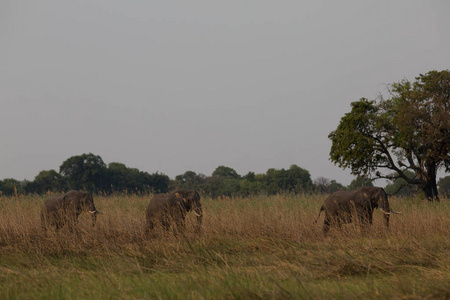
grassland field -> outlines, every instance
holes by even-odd
[[[46,196],[0,197],[0,299],[425,299],[450,299],[450,202],[443,198],[439,204],[415,199],[390,198],[391,207],[403,214],[392,216],[390,230],[384,229],[382,212],[374,212],[374,223],[370,231],[362,231],[355,224],[349,224],[324,236],[322,232],[323,213],[318,224],[312,224],[326,195],[317,196],[301,195],[254,196],[247,198],[202,199],[204,211],[203,228],[201,235],[193,231],[194,216],[189,215],[186,232],[176,236],[158,229],[150,236],[144,234],[145,217],[144,213],[150,197],[126,194],[117,194],[110,196],[98,196],[94,198],[97,209],[103,213],[93,228],[87,213],[80,216],[78,234],[65,230],[44,232],[40,225],[40,209]]]

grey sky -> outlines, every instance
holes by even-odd
[[[101,156],[106,163],[120,162],[150,173],[158,171],[173,177],[190,170],[209,176],[218,165],[233,167],[241,176],[250,171],[265,173],[268,168],[288,168],[293,163],[310,171],[313,179],[322,176],[348,185],[353,178],[348,170],[341,170],[329,161],[330,142],[326,136],[337,127],[341,117],[350,110],[350,103],[362,97],[374,98],[385,89],[383,85],[406,78],[412,79],[420,73],[450,68],[450,1],[260,1],[90,1],[31,1],[9,0],[0,3],[0,178],[33,179],[41,170],[58,169],[62,162],[71,156],[91,152]]]

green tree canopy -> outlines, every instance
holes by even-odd
[[[0,196],[5,195],[9,196],[23,193],[23,189],[22,184],[21,182],[15,179],[11,178],[5,178],[7,179],[0,180]]]
[[[345,190],[345,187],[340,183],[336,182],[336,180],[331,180],[330,184],[328,186],[328,191],[330,194],[335,192],[336,191],[341,190]]]
[[[128,168],[124,163],[113,162],[108,165],[107,172],[106,181],[109,186],[107,190],[114,191],[140,192],[145,191],[151,191],[157,193],[164,192],[168,192],[168,188],[170,180],[168,176],[158,173],[151,174],[141,171],[136,168]]]
[[[33,181],[26,184],[26,191],[29,192],[41,194],[45,193],[49,191],[56,192],[60,192],[64,190],[64,182],[62,177],[59,173],[54,170],[44,170],[40,171]]]
[[[192,171],[187,171],[183,174],[177,175],[174,182],[172,183],[171,188],[174,189],[178,188],[181,189],[187,189],[202,190],[204,189],[203,185],[205,181],[206,176],[202,174],[198,174]]]
[[[390,85],[390,99],[377,101],[363,98],[351,104],[352,108],[341,120],[336,130],[330,133],[329,138],[332,142],[330,154],[330,159],[342,168],[350,168],[352,174],[370,176],[392,180],[403,178],[409,185],[415,185],[422,190],[429,200],[438,200],[436,177],[437,171],[442,167],[450,169],[450,71],[431,71],[426,74],[421,74],[414,83],[404,80]],[[409,178],[404,170],[414,171],[414,178]]]
[[[220,166],[216,168],[212,174],[213,176],[217,176],[226,178],[239,179],[240,177],[240,175],[233,169],[229,167],[224,166]]]
[[[272,168],[267,171],[264,177],[264,188],[267,194],[275,194],[283,191],[288,192],[292,192],[296,193],[310,191],[313,185],[309,171],[306,170],[294,164],[293,163],[288,170],[282,169],[279,170]]]
[[[373,183],[371,179],[365,176],[357,176],[356,178],[352,180],[350,184],[347,188],[349,190],[355,190],[361,187],[362,187],[366,186],[373,187]]]
[[[90,153],[71,157],[64,161],[60,167],[60,173],[64,178],[69,189],[95,191],[96,189],[103,190],[103,182],[105,178],[106,168],[105,164],[100,156]]]

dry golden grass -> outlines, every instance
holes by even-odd
[[[117,194],[109,197],[97,196],[94,200],[99,211],[103,212],[93,229],[87,214],[80,215],[78,235],[65,230],[44,232],[40,226],[40,209],[45,197],[0,198],[0,298],[75,298],[190,298],[194,299],[229,298],[245,299],[250,298],[382,298],[413,297],[450,298],[450,205],[447,198],[436,204],[409,199],[391,199],[391,206],[403,214],[391,216],[391,226],[389,230],[384,229],[381,212],[375,212],[372,229],[364,233],[352,223],[325,236],[322,233],[323,214],[317,225],[313,224],[324,196],[306,196],[282,195],[269,197],[257,196],[247,198],[203,199],[205,216],[202,233],[198,235],[193,231],[194,216],[189,216],[186,233],[176,236],[158,229],[150,236],[144,234],[144,214],[149,198],[133,195]]]

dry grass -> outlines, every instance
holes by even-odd
[[[273,298],[277,299],[302,298],[450,298],[450,203],[445,199],[439,204],[432,204],[412,199],[391,199],[391,207],[404,213],[392,217],[390,230],[384,229],[381,213],[375,213],[373,228],[368,232],[362,232],[355,225],[348,225],[323,237],[321,223],[312,225],[324,197],[287,195],[216,200],[204,199],[204,225],[201,235],[196,235],[192,227],[194,220],[192,215],[188,220],[188,229],[185,234],[176,236],[157,230],[151,237],[144,234],[144,210],[150,198],[133,195],[117,195],[95,198],[96,207],[103,212],[94,228],[90,227],[90,221],[87,215],[80,216],[80,232],[76,235],[65,230],[44,232],[40,228],[39,211],[45,197],[0,198],[0,298],[63,298],[67,299],[104,298],[190,298],[194,299],[229,298]]]

